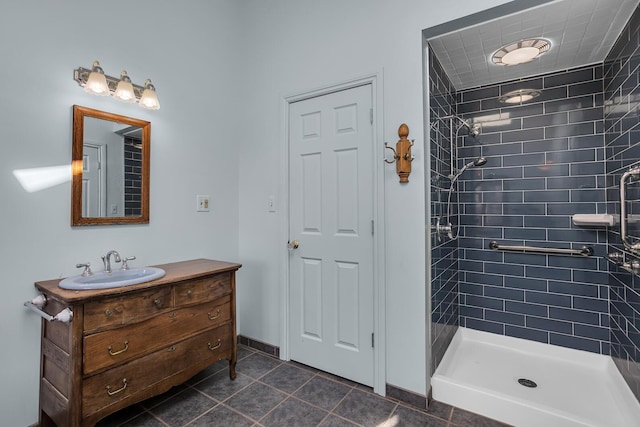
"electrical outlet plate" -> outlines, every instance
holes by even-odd
[[[197,202],[196,211],[199,212],[209,212],[210,210],[210,203],[209,196],[207,195],[198,195],[196,196]]]

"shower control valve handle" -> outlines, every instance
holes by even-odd
[[[449,239],[453,239],[453,231],[452,224],[450,223],[446,224],[448,225],[442,226],[442,231],[445,232]]]
[[[443,241],[443,235],[447,235],[449,239],[453,240],[453,227],[451,223],[450,222],[446,224],[442,223],[440,218],[437,218],[435,229],[437,233],[437,238],[439,243]]]
[[[614,252],[607,254],[607,259],[612,262],[619,266],[623,265],[625,262],[625,257],[623,253],[619,252]]]
[[[626,262],[622,264],[622,268],[636,275],[640,274],[640,261],[639,261],[635,259]]]

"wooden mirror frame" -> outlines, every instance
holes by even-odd
[[[71,226],[123,224],[149,224],[149,193],[150,171],[150,138],[151,122],[115,114],[80,106],[73,105],[73,130],[72,165]],[[142,128],[142,175],[141,198],[141,214],[136,216],[110,217],[82,217],[82,186],[84,131],[84,117],[90,117]]]

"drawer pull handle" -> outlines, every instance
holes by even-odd
[[[124,348],[120,350],[114,352],[113,350],[112,352],[112,346],[109,346],[108,349],[109,353],[111,356],[115,356],[123,353],[127,351],[128,349],[128,340],[124,342]]]
[[[172,346],[168,348],[169,353],[170,352],[174,352],[176,349],[176,347],[174,346]]]
[[[127,380],[125,377],[122,381],[123,385],[122,387],[113,391],[111,391],[111,386],[107,385],[106,387],[107,393],[109,396],[112,396],[117,394],[123,391],[127,388]]]
[[[111,309],[107,309],[106,311],[105,309],[105,314],[108,318],[109,317],[113,315],[113,311]]]
[[[192,291],[191,289],[187,291],[187,296],[191,297],[193,294],[193,289]]]
[[[219,308],[216,312],[216,314],[212,316],[211,312],[208,312],[208,316],[209,320],[214,320],[219,318],[220,316],[221,318],[221,311]]]
[[[218,343],[214,346],[213,347],[209,341],[208,346],[209,350],[213,351],[219,348],[222,344],[221,339],[218,339],[217,342]]]
[[[156,299],[152,302],[157,306],[155,307],[162,308],[162,301],[159,297],[158,299]]]

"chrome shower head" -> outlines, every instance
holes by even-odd
[[[478,167],[485,165],[487,163],[487,159],[484,157],[479,157],[473,161],[473,166]]]
[[[480,167],[486,164],[488,160],[484,157],[480,157],[466,164],[460,171],[460,173],[465,170],[471,167]]]
[[[480,167],[486,164],[488,160],[484,157],[480,157],[466,164],[455,174],[454,181],[465,171],[469,168],[474,167]]]
[[[479,123],[475,123],[471,125],[468,125],[467,123],[468,131],[468,135],[474,137],[474,138],[478,136],[480,134],[481,130],[481,126]]]

